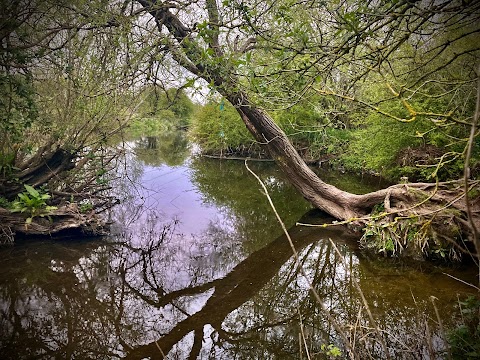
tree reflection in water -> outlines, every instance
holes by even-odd
[[[35,358],[163,358],[162,352],[170,358],[241,358],[299,358],[302,346],[299,342],[300,322],[301,317],[310,354],[320,353],[322,344],[338,343],[338,335],[326,321],[309,292],[306,281],[300,277],[291,256],[291,248],[283,235],[239,262],[240,254],[236,254],[228,231],[223,231],[221,225],[212,223],[208,232],[182,245],[182,239],[175,235],[174,224],[154,228],[146,226],[134,241],[127,233],[110,243],[82,243],[74,244],[44,243],[2,250],[5,269],[1,276],[1,341],[0,352],[2,359]],[[384,277],[377,276],[378,269],[366,269],[353,249],[345,244],[348,234],[344,228],[319,229],[294,227],[290,231],[304,268],[329,310],[341,324],[362,356],[383,357],[351,280],[350,273],[359,280],[374,314],[385,333],[392,355],[398,358],[420,358],[428,354],[423,311],[432,314],[427,295],[444,295],[438,305],[443,312],[449,311],[447,304],[454,294],[437,294],[424,275],[417,274],[414,282],[399,275],[399,269],[380,268]],[[327,238],[333,239],[344,254],[348,268],[344,268]],[[440,338],[430,321],[431,336],[437,349],[441,348]],[[398,294],[410,291],[415,298],[416,304],[411,300]]]
[[[438,331],[430,296],[434,296],[446,328],[455,322],[457,293],[462,298],[471,289],[441,274],[442,269],[430,267],[425,271],[391,261],[366,260],[348,240],[350,236],[345,228],[291,228],[290,232],[309,281],[299,275],[288,243],[283,235],[272,241],[281,231],[267,203],[259,194],[257,180],[247,176],[243,164],[171,158],[174,168],[164,164],[167,160],[156,153],[165,143],[160,138],[137,142],[133,150],[125,153],[124,166],[118,170],[128,181],[113,182],[115,190],[126,201],[117,207],[111,219],[115,222],[116,235],[98,242],[31,242],[0,249],[3,267],[0,273],[0,359],[50,358],[71,359],[153,358],[186,359],[292,359],[305,358],[305,343],[311,358],[322,358],[322,345],[334,344],[344,350],[337,334],[309,292],[308,281],[313,284],[331,314],[339,323],[360,358],[384,358],[368,317],[351,279],[357,279],[380,328],[393,358],[415,359],[442,357],[443,341]],[[259,168],[270,194],[286,223],[292,225],[308,207],[281,178],[273,167]],[[163,209],[183,205],[182,224],[161,215]],[[345,266],[332,248],[330,238],[336,243],[345,258]],[[301,221],[311,222],[322,217],[317,213],[310,213]],[[454,273],[468,281],[470,274]],[[182,139],[173,143],[183,149]],[[303,331],[305,339],[298,338]]]
[[[179,131],[172,131],[156,135],[154,136],[146,136],[135,140],[134,150],[136,157],[147,165],[152,166],[160,166],[163,164],[170,166],[178,166],[183,164],[186,159],[190,154],[190,149],[188,140],[185,132]]]

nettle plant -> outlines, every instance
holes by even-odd
[[[25,190],[27,191],[18,194],[17,200],[13,201],[11,205],[11,211],[23,213],[28,212],[30,216],[26,220],[26,225],[30,224],[35,216],[45,217],[51,215],[52,211],[58,208],[55,206],[50,206],[45,202],[52,197],[48,194],[44,193],[38,191],[31,186],[24,183]]]

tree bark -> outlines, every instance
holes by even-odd
[[[255,139],[266,146],[272,157],[296,188],[310,203],[339,220],[347,220],[356,218],[369,214],[373,206],[384,201],[387,194],[394,198],[406,199],[407,195],[403,187],[396,187],[375,192],[364,195],[357,195],[342,190],[321,180],[302,158],[291,143],[286,135],[265,112],[250,103],[245,93],[240,92],[235,94],[223,94],[236,108],[247,127]]]
[[[4,197],[9,200],[13,200],[23,189],[23,184],[27,184],[36,187],[46,184],[53,178],[63,172],[73,169],[75,166],[74,157],[74,153],[69,152],[61,148],[49,149],[51,143],[41,149],[29,160],[18,166],[20,170],[16,171],[12,177],[16,181],[0,178],[0,189]]]

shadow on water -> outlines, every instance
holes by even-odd
[[[419,268],[401,264],[391,260],[373,261],[364,258],[356,246],[356,240],[345,227],[305,228],[294,226],[295,221],[324,223],[332,220],[317,211],[308,211],[309,205],[296,194],[273,166],[251,164],[265,181],[278,210],[287,224],[308,280],[300,274],[292,256],[292,250],[252,177],[247,174],[242,163],[223,162],[194,158],[170,166],[164,161],[152,163],[146,154],[138,155],[156,141],[157,150],[161,140],[131,143],[124,162],[129,176],[115,185],[126,201],[110,215],[116,223],[114,236],[99,242],[31,242],[0,249],[3,268],[0,277],[0,359],[40,358],[79,359],[145,358],[162,359],[164,354],[170,359],[290,359],[306,358],[306,350],[312,358],[322,358],[322,345],[335,344],[345,353],[335,329],[330,325],[309,291],[308,282],[312,283],[331,315],[335,318],[362,358],[384,358],[353,280],[357,280],[378,323],[393,358],[417,359],[443,357],[443,335],[438,328],[431,296],[436,296],[435,304],[447,328],[455,324],[458,312],[455,306],[457,296],[464,297],[471,292],[470,288],[442,274],[445,270],[467,281],[475,275],[464,271],[434,267]],[[335,243],[346,262],[336,253],[330,239]]]

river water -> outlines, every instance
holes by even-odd
[[[263,179],[277,210],[289,231],[298,259],[293,258],[291,247],[257,182],[241,161],[223,161],[191,156],[192,149],[182,133],[167,138],[149,137],[125,142],[126,151],[118,166],[118,177],[112,180],[116,194],[124,201],[109,214],[112,224],[112,236],[94,240],[70,239],[66,241],[32,240],[1,248],[2,270],[0,274],[0,359],[112,359],[116,358],[225,359],[325,359],[328,351],[341,351],[339,358],[346,358],[349,350],[361,359],[386,357],[385,348],[392,358],[424,359],[445,357],[445,333],[461,321],[458,302],[476,291],[448,274],[470,283],[476,278],[474,269],[441,267],[426,263],[412,263],[369,256],[356,247],[356,237],[343,227],[296,227],[295,222],[328,223],[331,219],[310,207],[290,186],[272,163],[251,162],[249,166]],[[373,190],[378,184],[340,174],[323,174],[347,190],[360,192]],[[321,302],[313,296],[310,287],[314,288]]]

